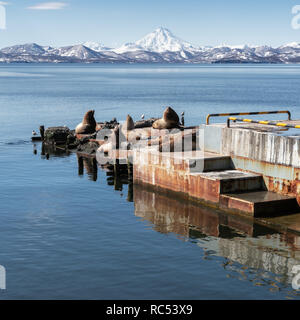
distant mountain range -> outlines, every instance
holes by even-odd
[[[13,46],[4,48],[0,50],[0,62],[7,63],[22,62],[47,63],[60,63],[67,62],[74,63],[78,62],[91,63],[300,63],[300,43],[291,43],[275,48],[268,46],[233,46],[223,45],[215,47],[196,47],[191,44],[176,37],[170,30],[161,27],[157,29],[143,38],[133,43],[127,43],[119,48],[109,48],[99,43],[91,42],[86,42],[82,44],[57,48],[47,46],[43,46],[33,43]]]

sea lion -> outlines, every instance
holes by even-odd
[[[161,119],[155,121],[152,126],[155,129],[169,129],[178,128],[180,125],[179,118],[177,114],[171,107],[167,107],[165,110]]]
[[[96,130],[96,121],[94,117],[94,114],[95,110],[88,110],[84,116],[83,120],[80,124],[79,123],[75,129],[75,133],[78,134],[91,134],[95,132]]]
[[[119,139],[123,141],[129,141],[134,140],[136,135],[135,132],[135,124],[131,116],[129,115],[127,115],[126,120],[121,126],[120,131],[120,135]]]
[[[126,135],[127,132],[133,130],[134,130],[135,126],[134,122],[131,116],[129,115],[127,115],[126,120],[122,125],[121,127],[121,131]]]
[[[152,125],[155,121],[159,119],[160,118],[151,118],[149,119],[136,121],[135,124],[135,129],[142,128],[148,128],[152,127]]]

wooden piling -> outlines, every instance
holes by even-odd
[[[131,181],[132,181],[133,177],[133,167],[132,163],[128,160],[127,160],[128,176],[128,180]]]
[[[120,172],[120,168],[119,159],[115,159],[114,168],[114,172],[115,176],[118,176]]]
[[[45,130],[44,125],[42,125],[39,127],[41,138],[41,140],[44,141],[44,134]]]

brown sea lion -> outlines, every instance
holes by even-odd
[[[95,132],[96,130],[96,121],[94,117],[94,114],[95,110],[88,110],[84,116],[83,120],[80,124],[79,123],[75,129],[75,133],[78,134],[91,134]]]
[[[163,117],[160,119],[155,121],[152,126],[155,129],[169,129],[178,128],[180,125],[179,118],[177,114],[171,107],[167,107],[164,112]]]
[[[120,140],[122,140],[122,138],[126,138],[124,139],[128,141],[133,139],[131,137],[135,135],[134,133],[135,125],[133,120],[131,116],[129,115],[127,115],[126,120],[121,126],[121,130],[120,130],[122,134],[122,137],[120,137]]]
[[[135,126],[134,122],[131,116],[129,115],[127,115],[126,120],[122,125],[121,128],[122,132],[125,133],[128,131],[134,130]]]

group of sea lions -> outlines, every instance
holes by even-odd
[[[100,152],[108,153],[111,149],[126,149],[131,143],[135,143],[142,139],[152,138],[149,129],[149,123],[152,124],[152,128],[160,130],[167,129],[168,133],[172,129],[184,129],[183,125],[180,122],[178,115],[171,107],[167,107],[164,111],[162,118],[150,122],[146,120],[144,127],[139,123],[136,129],[135,123],[130,115],[127,115],[126,121],[121,125],[117,123],[111,131],[110,137],[103,144],[99,149]],[[86,112],[81,123],[76,126],[75,133],[78,135],[86,135],[94,133],[100,129],[94,117],[95,110],[90,110]],[[180,145],[182,140],[184,142],[184,134],[178,134],[175,136],[175,145],[177,141]],[[160,151],[162,151],[162,147],[160,142]],[[174,150],[174,146],[170,148]]]
[[[152,128],[157,129],[167,129],[180,128],[181,126],[178,115],[171,107],[167,107],[164,112],[162,118],[157,120],[152,123]],[[76,134],[91,134],[96,131],[97,123],[94,116],[95,110],[90,110],[86,112],[81,123],[77,125],[75,130]],[[135,129],[135,124],[131,116],[127,115],[126,121],[122,127],[122,131],[129,131]]]

